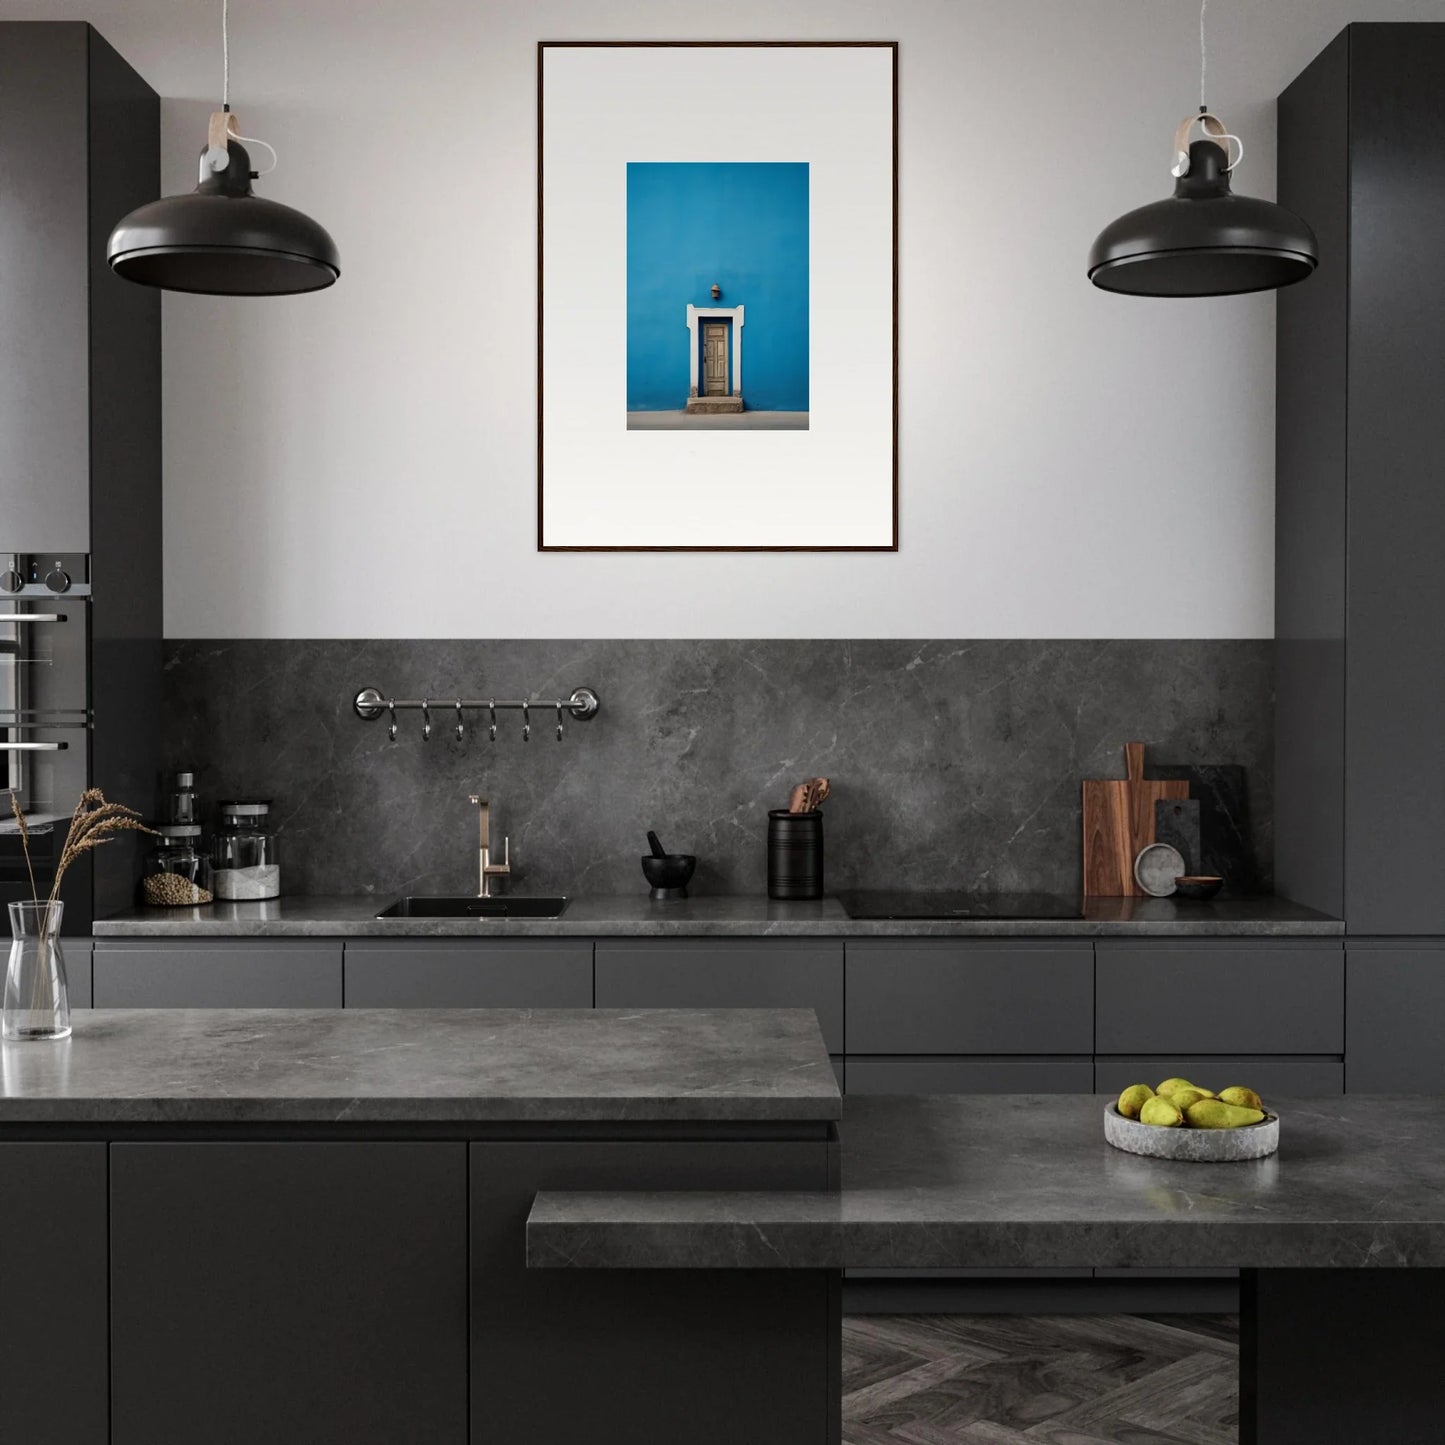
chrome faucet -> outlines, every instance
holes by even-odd
[[[489,799],[475,794],[469,797],[470,803],[479,808],[479,897],[485,898],[493,896],[491,892],[491,878],[510,876],[509,837],[504,834],[504,856],[501,864],[492,863],[490,845],[490,816]]]

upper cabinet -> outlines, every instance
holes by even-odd
[[[1349,25],[1282,95],[1279,106],[1279,200],[1311,221],[1320,241],[1317,275],[1278,296],[1276,880],[1281,893],[1346,919],[1351,934],[1445,936],[1445,901],[1436,861],[1445,826],[1445,570],[1445,499],[1437,418],[1445,385],[1445,280],[1438,239],[1445,234],[1445,23]]]
[[[104,533],[107,498],[134,494],[133,471],[159,485],[159,298],[112,275],[105,259],[105,238],[120,215],[159,194],[159,103],[155,94],[90,25],[83,23],[7,22],[0,25],[0,396],[0,551],[87,553]]]

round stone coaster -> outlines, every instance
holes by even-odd
[[[1263,1158],[1276,1153],[1279,1143],[1279,1117],[1269,1112],[1261,1123],[1233,1129],[1203,1129],[1147,1125],[1124,1117],[1111,1101],[1104,1110],[1104,1133],[1108,1143],[1124,1151],[1155,1158],[1192,1162],[1233,1162]]]

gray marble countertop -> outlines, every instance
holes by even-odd
[[[61,1042],[6,1043],[0,1050],[0,1127],[16,1124],[257,1123],[474,1123],[478,1122],[831,1121],[841,1116],[841,1099],[816,1019],[809,1010],[165,1010],[76,1010],[73,1037]]]
[[[1281,1151],[1268,1159],[1226,1164],[1167,1162],[1116,1151],[1102,1139],[1102,1096],[850,1098],[845,1101],[841,1193],[538,1194],[528,1225],[528,1264],[533,1267],[735,1267],[838,1268],[1286,1267],[1445,1266],[1445,1097],[1360,1096],[1312,1101],[1269,1100],[1281,1118]]]
[[[704,895],[674,902],[654,902],[645,896],[574,898],[557,919],[378,919],[375,914],[394,900],[381,896],[295,896],[262,903],[218,903],[198,908],[137,908],[94,923],[97,938],[262,937],[698,937],[702,936],[791,937],[1298,937],[1343,935],[1344,923],[1285,899],[1272,897],[1204,902],[1125,898],[1089,900],[1078,919],[851,920],[833,897],[814,902],[777,903],[762,897]]]

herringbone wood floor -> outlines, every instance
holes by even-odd
[[[852,1316],[844,1320],[844,1439],[847,1445],[1237,1445],[1238,1325],[1233,1316],[904,1316]]]

